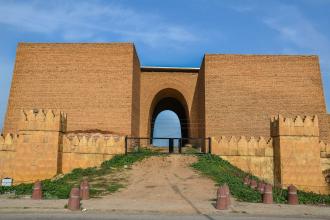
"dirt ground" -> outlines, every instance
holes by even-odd
[[[87,209],[102,209],[103,206],[110,206],[117,210],[156,211],[165,211],[185,213],[201,213],[205,211],[213,210],[212,201],[215,197],[216,187],[213,181],[207,178],[201,176],[189,167],[197,159],[193,156],[173,155],[165,156],[152,157],[144,160],[133,165],[132,169],[126,170],[128,178],[127,187],[113,194],[106,196],[101,199],[94,199],[82,202]]]

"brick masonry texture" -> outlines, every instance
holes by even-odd
[[[150,128],[151,118],[155,107],[158,102],[162,99],[167,97],[171,97],[177,99],[182,103],[186,110],[187,119],[184,119],[185,123],[189,123],[189,133],[191,137],[197,137],[201,136],[198,132],[199,125],[198,112],[198,102],[197,83],[198,73],[194,72],[182,72],[178,71],[174,72],[162,72],[141,72],[141,91],[140,118],[140,126],[141,136],[150,136]]]
[[[102,130],[115,132],[121,134],[130,134],[132,131],[132,109],[136,108],[138,100],[132,98],[132,87],[133,75],[139,75],[133,65],[134,50],[133,44],[127,43],[101,44],[45,44],[23,43],[17,47],[17,55],[4,130],[5,133],[10,132],[17,132],[17,122],[19,118],[20,110],[25,109],[43,108],[44,109],[58,109],[67,113],[70,118],[68,125],[68,130],[84,130],[97,128]],[[135,118],[133,122],[138,122]],[[136,85],[134,89],[138,90]]]
[[[4,133],[0,138],[0,178],[10,176],[15,178],[16,183],[51,177],[59,173],[68,172],[77,167],[97,166],[114,155],[124,153],[125,136],[150,136],[152,120],[155,112],[164,107],[176,109],[188,131],[188,137],[211,137],[213,153],[221,156],[235,165],[268,181],[285,187],[289,184],[295,184],[300,188],[317,192],[327,192],[330,186],[325,184],[322,172],[330,168],[329,138],[330,115],[327,114],[323,92],[318,56],[268,55],[239,55],[205,54],[200,68],[152,67],[142,67],[133,43],[22,43],[18,45],[13,78],[4,128]],[[283,114],[287,119],[277,117],[270,120],[271,116]],[[302,177],[305,170],[309,173],[308,181]],[[47,109],[41,114],[33,111],[33,109]],[[314,117],[302,117],[308,115]]]
[[[28,111],[21,111],[21,116],[18,122],[19,134],[7,134],[6,137],[0,136],[0,179],[7,177],[13,178],[15,184],[34,181],[53,177],[60,173],[66,173],[75,168],[84,168],[98,166],[104,161],[109,159],[118,154],[122,154],[126,151],[124,147],[125,141],[124,137],[110,134],[90,133],[65,133],[67,122],[65,113],[48,110],[46,111],[39,109],[38,112],[32,110]]]
[[[281,114],[292,117],[296,115],[318,115],[320,121],[321,139],[328,140],[328,127],[326,110],[319,66],[318,57],[314,56],[296,56],[246,55],[205,55],[205,111],[206,136],[232,135],[259,136],[269,136],[269,119],[272,115]]]

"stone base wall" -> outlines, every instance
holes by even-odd
[[[329,187],[322,172],[321,163],[321,146],[319,138],[319,124],[317,116],[311,117],[308,116],[304,117],[297,116],[294,118],[286,118],[280,115],[271,118],[271,134],[273,139],[274,155],[274,183],[279,186],[286,187],[292,184],[305,191],[312,191],[318,193],[329,193]]]
[[[228,137],[212,138],[212,153],[220,156],[234,165],[247,172],[257,176],[279,187],[285,188],[292,184],[302,190],[325,194],[330,193],[330,186],[329,182],[327,183],[326,178],[330,179],[329,175],[330,163],[330,147],[325,143],[319,140],[319,128],[317,116],[311,117],[305,117],[285,118],[280,115],[271,118],[270,129],[271,138],[256,137],[247,138],[243,136],[239,137],[233,136],[229,138]]]
[[[320,154],[321,158],[321,165],[322,171],[329,170],[330,170],[330,145],[325,143],[322,140],[320,143],[321,156]]]
[[[91,167],[100,166],[103,161],[111,159],[114,155],[119,154],[125,154],[125,138],[121,136],[105,135],[95,133],[93,134],[85,134],[70,136],[72,135],[65,135],[63,142],[63,148],[61,154],[61,168],[63,173],[67,173],[76,168],[84,168]]]
[[[96,133],[66,133],[66,127],[67,117],[65,113],[49,110],[34,110],[32,111],[22,111],[18,134],[8,134],[0,137],[0,179],[9,177],[14,179],[14,184],[51,178],[60,173],[66,173],[76,168],[83,168],[99,166],[103,161],[111,159],[115,154],[125,154],[125,137],[116,135]],[[325,143],[319,140],[318,116],[310,117],[285,118],[279,115],[270,119],[270,130],[271,138],[257,137],[246,138],[246,136],[211,138],[212,154],[219,155],[241,169],[260,177],[266,181],[285,188],[292,183],[300,189],[320,193],[330,193],[330,185],[326,181],[326,174],[323,173],[330,168],[330,147]]]
[[[39,110],[22,111],[21,119],[19,123],[20,127],[18,134],[8,134],[5,136],[0,136],[0,179],[8,177],[13,179],[15,184],[33,182],[37,180],[48,179],[53,177],[61,173],[66,173],[76,168],[83,168],[99,166],[104,161],[110,159],[115,155],[125,153],[125,137],[113,135],[105,135],[97,133],[81,134],[66,134],[66,115],[60,112]]]
[[[0,136],[0,177],[1,179],[12,175],[15,169],[14,168],[15,162],[14,164],[15,154],[15,148],[17,140],[17,137],[15,137],[11,134],[7,134],[6,136]]]
[[[233,136],[229,138],[224,136],[218,138],[212,138],[212,153],[220,156],[234,165],[248,173],[255,175],[268,182],[273,183],[274,179],[273,170],[274,170],[273,163],[273,154],[272,139],[270,138],[259,137],[259,138],[252,137],[248,139],[244,136],[238,137]]]

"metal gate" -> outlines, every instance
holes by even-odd
[[[167,153],[211,153],[211,138],[162,138],[132,137],[128,137],[128,135],[125,139],[125,154],[129,153],[136,152],[140,149],[144,148],[145,149],[150,149],[158,152]]]

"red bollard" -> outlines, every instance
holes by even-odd
[[[80,185],[80,198],[83,200],[88,200],[89,198],[89,184],[87,178],[84,178]]]
[[[220,210],[224,210],[227,209],[227,198],[225,189],[222,185],[219,189],[219,196],[217,197],[216,208],[216,209]]]
[[[32,197],[33,200],[41,200],[42,198],[42,186],[40,181],[36,181],[33,188]]]
[[[253,179],[251,179],[250,184],[250,188],[255,189],[257,188],[257,181]]]
[[[264,192],[265,183],[263,182],[259,182],[257,188],[257,189],[262,195]]]
[[[272,185],[268,184],[266,184],[264,188],[263,199],[263,203],[266,204],[272,204],[273,202],[272,189]]]
[[[217,189],[216,198],[218,198],[220,196],[221,186]]]
[[[71,190],[69,199],[68,204],[68,209],[70,209],[72,211],[80,210],[80,192],[79,188],[75,187],[73,188],[71,189],[73,190]]]
[[[225,183],[223,186],[225,190],[227,198],[227,207],[231,205],[230,196],[230,191],[229,186]]]
[[[288,204],[293,205],[297,205],[299,203],[298,200],[297,190],[295,186],[291,185],[288,188]]]
[[[244,185],[249,185],[251,180],[250,180],[248,176],[247,175],[244,179]]]

